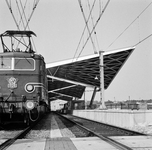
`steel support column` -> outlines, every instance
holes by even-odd
[[[104,98],[104,68],[103,59],[103,55],[104,51],[99,51],[100,66],[100,101],[101,105],[100,103],[100,109],[106,109]]]
[[[89,106],[89,108],[91,108],[96,94],[96,91],[97,87],[95,87],[93,92],[91,100]]]

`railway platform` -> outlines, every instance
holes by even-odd
[[[50,133],[50,137],[42,139],[20,139],[16,141],[15,142],[12,146],[7,148],[7,150],[52,150],[114,150],[118,149],[114,147],[113,146],[108,144],[107,142],[102,140],[97,137],[78,138],[72,137],[73,138],[66,137],[62,137],[62,133],[60,128],[59,130],[59,126],[58,123],[54,117],[52,117],[51,122]],[[111,138],[135,150],[152,150],[152,136],[120,136],[122,137],[117,136]],[[0,139],[0,143],[4,141],[6,139],[2,139],[1,141]],[[69,134],[71,133],[67,130],[66,129],[67,134]]]
[[[73,111],[73,115],[76,116],[92,120],[100,122],[107,124],[113,125],[119,127],[128,129],[146,134],[152,135],[152,110],[131,110],[113,109],[109,109],[105,110],[75,110]]]

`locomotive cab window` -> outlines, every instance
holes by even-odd
[[[35,63],[34,59],[30,58],[15,58],[14,65],[14,69],[17,70],[34,70],[35,68]]]
[[[0,70],[10,70],[12,65],[12,63],[11,58],[6,58],[0,57]]]

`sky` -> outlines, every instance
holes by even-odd
[[[85,22],[79,4],[79,0],[40,0],[34,12],[29,24],[31,30],[35,32],[37,36],[33,38],[37,53],[38,53],[44,56],[46,63],[56,62],[73,58],[77,50],[76,56],[78,56],[89,34],[86,29],[78,50],[77,49],[79,41],[85,26]],[[152,33],[152,3],[142,14],[142,12],[152,1],[152,0],[111,0],[98,23],[92,35],[92,40],[95,46],[95,49],[90,39],[89,39],[80,56],[91,55],[96,51],[104,50],[105,51],[123,48],[133,46]],[[131,99],[152,99],[152,36],[143,42],[137,45],[134,51],[116,77],[105,92],[105,100],[113,100],[117,101]],[[0,1],[0,34],[10,29],[13,30],[17,29],[13,19],[5,1],[6,0]],[[92,14],[92,15],[88,23],[89,30],[92,31],[93,23],[95,24],[99,16],[106,4],[108,0],[96,0]],[[82,0],[82,5],[83,11],[87,19],[89,13],[89,6],[91,7],[94,1],[95,0]],[[19,14],[15,5],[16,0],[11,0],[11,5],[15,16],[19,21]],[[26,11],[28,18],[32,9],[32,2],[35,0],[28,0],[28,3]],[[86,99],[90,100],[92,92],[85,92],[89,95]],[[95,99],[99,99],[99,93],[98,93]],[[0,46],[0,53],[2,50]]]

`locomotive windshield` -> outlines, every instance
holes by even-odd
[[[7,70],[11,69],[11,65],[12,67],[11,63],[12,64],[11,58],[6,58],[0,57],[0,69]]]
[[[25,70],[23,69],[29,70],[33,70],[34,68],[34,60],[31,58],[15,58],[15,64],[14,69],[16,69],[19,70],[17,69],[23,70],[21,69]]]
[[[35,60],[31,58],[8,58],[0,57],[0,70],[35,70]]]

